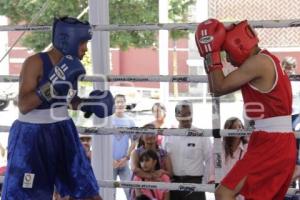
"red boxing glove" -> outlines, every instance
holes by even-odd
[[[222,69],[223,65],[222,67],[220,52],[225,39],[226,34],[226,30],[223,24],[217,20],[215,19],[209,19],[199,24],[195,33],[195,38],[198,49],[201,57],[205,58],[205,64],[206,72],[208,73],[212,71]]]

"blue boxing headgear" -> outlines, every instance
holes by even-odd
[[[69,17],[65,17],[63,18],[56,18],[54,21],[53,25],[52,42],[55,48],[59,50],[62,54],[67,55],[71,55],[77,57],[79,56],[78,53],[79,46],[81,42],[90,40],[92,37],[92,31],[89,22],[84,22],[77,20],[79,19]]]

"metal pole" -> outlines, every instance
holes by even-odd
[[[112,166],[112,145],[111,136],[93,136],[92,148],[93,152],[92,155],[92,164],[97,180],[112,180],[112,173],[113,175]],[[98,31],[93,33],[93,38],[91,43],[93,70],[94,74],[103,74],[107,75],[110,71],[109,66],[109,32],[104,32]],[[98,25],[109,24],[109,0],[89,0],[89,6],[90,10],[89,13],[90,23]],[[113,199],[113,189],[107,189],[101,188],[100,192],[103,199]],[[110,124],[110,120],[104,119],[105,120],[95,119],[94,122],[96,127],[97,126],[103,127],[101,126],[109,127],[111,123]],[[108,85],[104,82],[105,83],[95,83],[95,87],[98,89],[108,89]]]
[[[166,30],[160,30],[159,33],[159,74],[162,75],[167,75],[169,74],[168,67],[168,31]],[[168,21],[168,0],[162,0],[160,1],[159,2],[159,22],[162,23],[167,23]],[[160,100],[165,103],[167,103],[169,98],[169,83],[160,83]]]

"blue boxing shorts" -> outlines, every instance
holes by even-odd
[[[14,122],[10,130],[8,142],[8,164],[4,182],[4,186],[2,196],[2,200],[52,200],[55,185],[56,191],[62,196],[69,196],[76,199],[81,199],[91,197],[98,195],[99,188],[91,166],[81,143],[75,126],[71,118],[66,117],[62,120],[56,120],[50,117],[49,111],[41,110],[34,110],[25,115],[20,114],[19,119]],[[58,107],[54,113],[60,113],[64,108]]]

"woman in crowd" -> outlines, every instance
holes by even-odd
[[[162,103],[156,102],[158,103],[154,103],[152,107],[152,113],[154,117],[154,121],[153,121],[150,123],[154,125],[154,128],[170,128],[170,127],[167,122],[166,117],[167,111],[166,113],[166,108]],[[161,145],[163,136],[158,135],[157,138],[157,144],[160,145]]]
[[[246,137],[242,136],[243,137],[224,137],[223,140],[223,152],[224,152],[222,160],[223,162],[223,175],[225,176],[232,168],[238,160],[242,159],[247,149],[247,145],[248,141]],[[224,129],[244,129],[243,123],[242,122],[239,118],[235,117],[230,117],[232,118],[227,119],[224,125]],[[239,195],[235,198],[238,200],[242,200],[244,199],[242,195]]]

